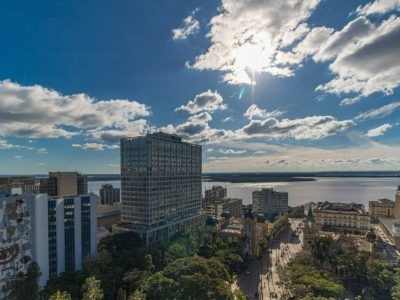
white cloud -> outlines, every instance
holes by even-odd
[[[17,147],[15,146],[17,145],[9,144],[6,140],[0,139],[0,149],[9,149]]]
[[[37,153],[42,154],[48,154],[48,152],[46,148],[39,148],[38,150],[37,148]]]
[[[242,133],[243,136],[252,137],[287,138],[293,138],[297,140],[309,139],[314,140],[321,139],[344,131],[354,124],[351,120],[338,121],[333,116],[311,116],[300,119],[284,119],[280,121],[274,118],[267,118],[263,120],[251,120],[249,124],[248,124],[238,131],[238,133]]]
[[[393,16],[379,24],[372,23],[364,17],[360,17],[346,25],[342,30],[332,33],[325,41],[321,39],[320,43],[314,44],[314,60],[319,61],[324,61],[333,60],[329,67],[336,77],[327,83],[318,86],[317,90],[332,94],[341,95],[351,95],[342,101],[343,105],[352,104],[359,101],[363,98],[377,92],[383,93],[387,95],[393,93],[394,89],[400,85],[400,61],[398,58],[398,50],[400,47],[400,18]]]
[[[280,110],[275,110],[271,112],[268,112],[264,109],[259,108],[256,104],[254,104],[250,106],[243,115],[251,120],[260,118],[263,119],[275,117],[278,117],[285,113],[286,112],[278,111]]]
[[[355,120],[360,120],[362,121],[372,119],[376,119],[383,118],[391,114],[400,108],[400,102],[394,102],[389,104],[388,104],[379,108],[370,110],[360,114],[356,116]]]
[[[30,86],[25,86],[12,82],[8,80],[0,81],[0,136],[9,136],[39,138],[40,137],[48,138],[65,137],[70,137],[81,133],[79,130],[113,128],[124,128],[128,126],[138,117],[148,116],[150,112],[148,107],[135,101],[115,99],[109,100],[97,100],[84,94],[63,95],[53,90],[38,85]],[[62,126],[67,126],[74,130],[64,128]]]
[[[98,151],[102,151],[106,149],[117,149],[120,147],[116,145],[110,145],[99,143],[85,143],[83,144],[72,144],[72,147],[79,148],[84,149],[82,150]]]
[[[231,117],[227,117],[222,120],[221,121],[222,123],[226,123],[230,121],[231,121],[235,120]]]
[[[320,0],[293,0],[285,1],[259,0],[255,1],[249,0],[238,1],[234,0],[223,0],[219,13],[210,20],[210,30],[207,35],[211,41],[211,45],[206,53],[197,56],[193,64],[187,66],[202,70],[217,70],[224,73],[223,81],[233,84],[255,84],[253,71],[269,73],[275,76],[285,77],[293,75],[293,71],[288,65],[290,60],[281,61],[278,57],[284,49],[305,35],[309,31],[306,21],[318,4]]]
[[[199,32],[200,28],[200,24],[198,20],[194,18],[195,13],[199,10],[195,8],[195,10],[191,12],[191,14],[184,19],[183,20],[183,26],[172,30],[172,36],[173,40],[185,40],[189,38],[191,36],[195,35]]]
[[[193,114],[205,111],[209,112],[213,112],[217,110],[225,110],[227,107],[227,105],[223,103],[223,99],[221,95],[216,91],[207,90],[207,91],[196,95],[194,99],[189,101],[186,105],[182,105],[174,110],[177,111],[182,110],[187,111],[191,114]]]
[[[266,152],[267,151],[260,150],[258,151],[256,151],[253,153],[258,155],[259,154],[265,154]]]
[[[375,137],[379,136],[384,135],[384,134],[388,129],[392,128],[392,125],[388,124],[384,124],[376,128],[369,130],[366,135],[369,137]]]
[[[243,154],[247,152],[246,150],[237,150],[231,149],[223,150],[225,149],[220,149],[219,152],[225,154],[231,154],[235,155],[239,154]]]
[[[398,0],[378,0],[371,2],[363,6],[359,6],[356,10],[356,13],[360,15],[384,14],[391,11],[395,10],[399,11],[400,9],[400,1]]]
[[[16,159],[22,159],[24,157],[17,155],[13,157]]]

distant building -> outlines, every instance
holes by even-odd
[[[361,233],[365,233],[371,228],[371,219],[369,214],[365,210],[363,204],[349,203],[332,203],[327,201],[325,202],[318,202],[317,206],[313,213],[315,220],[315,225],[317,229],[338,232]]]
[[[178,136],[160,132],[144,136],[121,139],[121,202],[122,206],[121,219],[121,224],[113,226],[113,232],[133,231],[138,233],[145,241],[146,245],[154,243],[158,241],[167,240],[174,234],[187,228],[194,228],[205,223],[206,217],[201,208],[201,185],[202,155],[201,146],[185,142]]]
[[[79,173],[77,172],[50,172],[48,178],[40,179],[40,193],[46,193],[50,196],[58,196],[62,197],[65,196],[84,195],[88,195],[87,182],[87,178]]]
[[[223,205],[220,203],[211,203],[207,205],[205,210],[207,215],[208,216],[214,218],[215,220],[219,220],[222,218],[221,215],[223,211]]]
[[[385,217],[394,218],[395,214],[395,202],[391,200],[387,199],[380,199],[376,201],[370,201],[369,204],[369,212],[371,216],[372,219],[376,220],[380,217]]]
[[[265,188],[261,189],[263,190],[253,191],[252,198],[253,209],[256,213],[269,215],[274,214],[283,214],[288,212],[288,192],[279,192],[275,191],[271,188],[263,189]]]
[[[222,198],[222,199],[214,201],[207,205],[205,210],[206,210],[207,215],[216,219],[216,220],[220,220],[221,218],[221,214],[224,213],[228,213],[231,217],[238,218],[242,218],[243,214],[242,199],[232,198]]]
[[[114,188],[112,185],[108,184],[104,184],[100,190],[100,194],[101,202],[102,205],[111,205],[115,203],[116,202],[120,202],[120,189],[118,188]]]
[[[96,255],[97,248],[96,241],[97,226],[96,221],[96,208],[97,196],[80,196],[60,198],[48,198],[47,194],[25,195],[12,195],[4,193],[0,198],[0,237],[1,241],[0,254],[0,299],[7,298],[11,283],[19,272],[26,272],[29,265],[32,261],[36,261],[40,267],[41,275],[39,282],[43,287],[50,275],[56,275],[69,270],[73,271],[81,269],[83,258],[88,255]]]
[[[223,213],[224,212],[228,212],[230,215],[231,216],[235,218],[242,218],[243,216],[243,210],[242,199],[234,198],[225,198],[221,200]]]
[[[11,177],[4,177],[0,178],[0,187],[7,188],[20,188],[22,193],[25,194],[31,194],[35,193],[35,178],[32,176],[15,176]]]
[[[212,188],[205,190],[205,195],[203,201],[203,208],[204,208],[211,203],[215,202],[227,197],[227,188],[225,188],[221,186],[213,186]]]

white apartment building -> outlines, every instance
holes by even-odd
[[[145,241],[146,245],[163,240],[168,240],[173,234],[186,228],[204,224],[206,216],[201,210],[201,189],[202,155],[201,146],[184,142],[178,136],[160,132],[138,137],[121,139],[121,201],[122,207],[120,224],[113,226],[113,231],[117,232],[131,230],[140,234]]]
[[[288,212],[288,192],[279,192],[275,191],[271,188],[263,188],[262,190],[254,191],[253,190],[252,197],[253,211],[260,214],[282,214]]]

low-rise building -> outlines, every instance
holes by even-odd
[[[14,188],[20,188],[21,192],[24,194],[31,194],[35,193],[35,178],[32,176],[13,176],[9,177],[1,177],[0,180],[0,187],[5,188],[11,189]]]
[[[221,186],[214,186],[209,189],[206,189],[204,193],[204,197],[202,200],[202,204],[204,210],[208,205],[212,203],[220,200],[227,197],[227,188],[225,188]]]
[[[395,215],[395,202],[391,200],[387,199],[380,199],[376,201],[370,201],[369,204],[369,212],[373,220],[378,220],[379,217],[384,217],[393,218]]]
[[[316,228],[320,230],[349,233],[357,233],[364,234],[371,228],[371,219],[369,214],[365,210],[363,204],[349,203],[332,203],[327,201],[325,202],[318,202],[317,206],[313,213],[314,215]]]

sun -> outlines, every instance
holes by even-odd
[[[268,61],[268,57],[267,57],[264,49],[260,45],[249,43],[245,43],[238,48],[234,51],[233,55],[235,59],[235,65],[240,71],[244,71],[248,72],[249,71],[253,73],[256,72],[261,72],[266,65]]]

